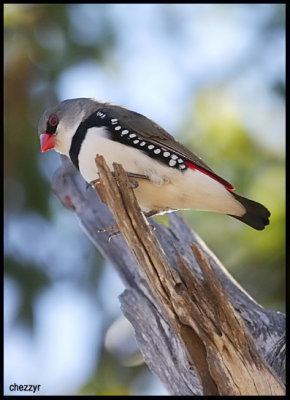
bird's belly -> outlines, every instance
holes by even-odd
[[[135,192],[138,201],[142,210],[147,211],[154,210],[159,212],[166,211],[184,209],[189,209],[220,212],[221,213],[239,215],[243,215],[245,211],[244,207],[219,183],[206,175],[198,171],[187,170],[183,172],[179,172],[180,176],[179,179],[174,179],[162,185],[154,185],[149,181],[139,180],[139,185]]]
[[[98,137],[96,140],[96,134],[88,135],[81,148],[79,155],[79,170],[88,183],[98,178],[98,173],[95,161],[96,154],[103,155],[109,167],[113,170],[112,163],[116,162],[121,164],[127,172],[149,176],[151,180],[138,179],[139,186],[134,190],[139,204],[143,211],[149,211],[154,210],[158,212],[181,209],[190,209],[205,210],[237,215],[242,215],[245,211],[244,207],[226,190],[224,186],[207,175],[197,170],[188,169],[184,171],[178,170],[151,158],[140,150],[120,143],[111,141],[105,137]]]

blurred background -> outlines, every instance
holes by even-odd
[[[84,234],[72,212],[64,208],[51,191],[50,183],[53,174],[60,164],[59,155],[52,151],[41,154],[37,130],[38,120],[46,108],[68,98],[91,97],[125,106],[154,120],[194,151],[220,175],[235,185],[238,193],[263,203],[272,213],[270,226],[264,231],[258,232],[231,218],[213,213],[187,211],[182,214],[247,292],[263,306],[276,311],[284,312],[285,241],[285,4],[5,4],[4,9],[4,318],[4,393],[10,395],[9,384],[41,384],[40,394],[49,395],[74,394],[108,395],[113,394],[167,394],[166,390],[145,364],[140,364],[132,332],[121,318],[118,296],[123,290],[123,285],[113,267],[103,259]]]

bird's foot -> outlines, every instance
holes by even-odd
[[[92,186],[93,187],[98,184],[100,183],[100,179],[99,178],[97,179],[93,180],[86,184],[86,189],[87,189]]]
[[[120,233],[119,229],[117,225],[113,225],[115,226],[111,226],[104,228],[99,229],[98,232],[101,233],[108,232],[113,230],[117,230],[117,232],[114,232],[110,234],[108,240],[110,241],[114,236],[118,236]]]
[[[146,175],[139,174],[128,172],[127,171],[127,175],[130,181],[133,185],[132,188],[134,189],[138,188],[139,184],[138,180],[133,178],[144,179],[150,180],[148,179],[150,178]]]
[[[152,232],[154,232],[156,228],[154,225],[149,223],[149,226]]]
[[[122,234],[121,233],[118,229],[118,231],[114,232],[113,233],[109,235],[108,240],[110,242],[112,238],[117,236]]]
[[[113,230],[117,230],[117,231],[110,234],[108,239],[109,241],[114,237],[120,235],[121,233],[117,225],[113,225],[108,227],[99,229],[98,232],[101,233],[108,232]],[[158,212],[153,210],[152,210],[149,212],[145,212],[143,213],[146,219],[159,213]],[[154,225],[149,223],[149,226],[152,231],[153,231],[156,229]]]
[[[159,213],[155,210],[152,210],[148,212],[143,212],[144,215],[147,220],[151,217],[158,214]],[[154,225],[148,222],[149,224],[150,229],[151,227],[152,232],[156,229]]]
[[[110,226],[106,228],[102,228],[97,231],[100,233],[107,232],[113,230],[119,229],[117,225],[113,225],[115,226]]]
[[[146,179],[149,180],[150,178],[146,175],[139,174],[128,172],[127,171],[127,175],[129,179],[129,180],[132,184],[132,188],[134,189],[138,188],[139,184],[138,181],[137,179]],[[100,183],[100,179],[98,177],[98,179],[90,181],[87,185],[87,190],[88,188],[88,187],[93,186]],[[114,176],[114,172],[112,172],[113,177]],[[137,178],[136,180],[133,178]]]
[[[148,179],[150,178],[146,175],[144,175],[127,172],[127,177],[128,175],[129,181],[133,184],[132,188],[135,189],[139,186],[138,180],[133,178],[144,179],[150,180]],[[109,241],[115,236],[119,236],[117,235],[121,234],[117,225],[116,225],[105,228],[99,229],[98,232],[102,233],[114,230],[117,230],[117,232],[113,232],[113,233],[109,235]],[[97,180],[90,181],[87,185],[87,189],[89,186],[93,186],[100,183],[100,179],[95,179]],[[156,214],[156,211],[151,211],[148,213],[144,213],[145,217],[147,218],[151,216]],[[152,230],[156,228],[151,224],[149,224]],[[114,172],[112,172],[113,177],[114,176]]]

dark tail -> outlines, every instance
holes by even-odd
[[[270,212],[261,204],[254,201],[250,200],[231,192],[231,193],[235,198],[238,201],[245,207],[246,213],[242,216],[229,215],[233,217],[258,230],[263,230],[269,223]]]

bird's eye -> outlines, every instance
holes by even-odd
[[[47,124],[46,133],[51,134],[55,134],[56,132],[57,126],[59,122],[57,115],[53,114],[48,118]]]
[[[54,127],[57,126],[57,125],[59,121],[57,116],[55,115],[51,115],[48,122],[50,126]]]

